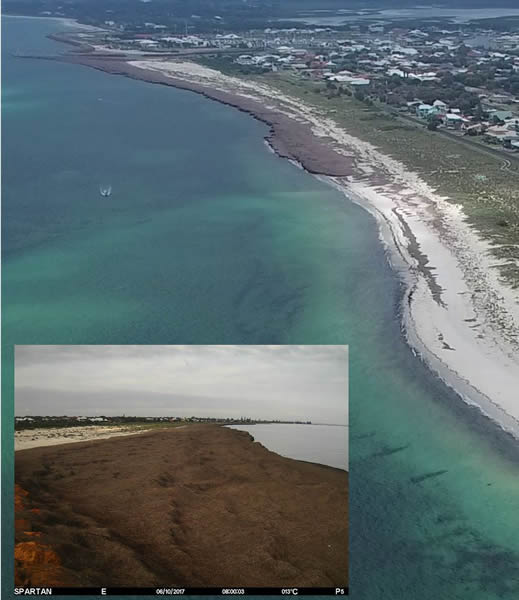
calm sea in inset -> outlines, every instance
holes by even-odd
[[[516,445],[510,445],[474,410],[466,407],[414,357],[402,338],[399,315],[400,285],[387,263],[373,218],[338,193],[265,149],[266,127],[241,113],[191,93],[122,78],[68,64],[13,58],[8,51],[52,52],[58,45],[43,36],[64,27],[54,21],[7,18],[3,20],[3,198],[3,391],[2,402],[3,552],[12,557],[12,500],[13,344],[190,344],[349,344],[351,596],[353,600],[517,600],[519,594],[519,459]],[[6,597],[11,593],[12,561],[4,560],[2,580]],[[112,196],[101,197],[99,185],[112,185]]]
[[[348,470],[348,428],[344,426],[310,425],[291,424],[259,424],[255,425],[235,425],[228,427],[249,432],[255,440],[267,448],[285,457],[328,465],[341,469]]]

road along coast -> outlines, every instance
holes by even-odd
[[[250,587],[255,586],[292,587],[345,587],[348,579],[348,473],[339,469],[281,457],[260,445],[248,433],[212,425],[194,425],[183,428],[159,430],[138,435],[23,450],[15,453],[16,513],[15,574],[17,585],[110,586]]]

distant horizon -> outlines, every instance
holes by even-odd
[[[99,414],[89,415],[85,414],[69,415],[61,414],[57,415],[45,414],[35,414],[19,415],[15,414],[13,418],[17,419],[38,418],[42,419],[47,418],[65,418],[70,419],[74,418],[83,419],[107,418],[108,419],[124,418],[151,419],[170,419],[179,418],[177,414],[163,415],[153,415],[149,414],[143,415],[137,415],[113,414],[115,415]],[[191,415],[187,417],[179,417],[184,419],[192,418],[203,419],[226,420],[246,420],[271,422],[283,424],[305,424],[329,426],[336,426],[349,427],[348,423],[336,423],[314,422],[310,419],[300,418],[293,420],[288,420],[260,417],[253,418],[251,417],[230,417],[206,415]]]
[[[348,423],[348,346],[129,346],[72,346],[16,346],[15,375],[15,416],[20,417],[29,416],[98,417],[167,417],[278,421],[325,421],[329,424]]]

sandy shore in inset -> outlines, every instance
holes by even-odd
[[[346,471],[282,457],[255,443],[249,433],[211,425],[195,425],[177,430],[159,430],[129,437],[24,450],[15,453],[15,480],[17,487],[15,570],[17,585],[48,585],[50,580],[56,586],[195,586],[242,587],[247,586],[344,587],[348,580],[348,475]]]
[[[107,426],[80,426],[78,427],[44,428],[15,431],[15,451],[31,448],[63,444],[77,442],[90,441],[125,435],[133,435],[142,433],[149,430],[132,430],[127,427]]]

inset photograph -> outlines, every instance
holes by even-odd
[[[70,346],[16,346],[15,368],[15,585],[41,587],[111,587],[250,588],[254,587],[347,588],[348,579],[348,346]]]

